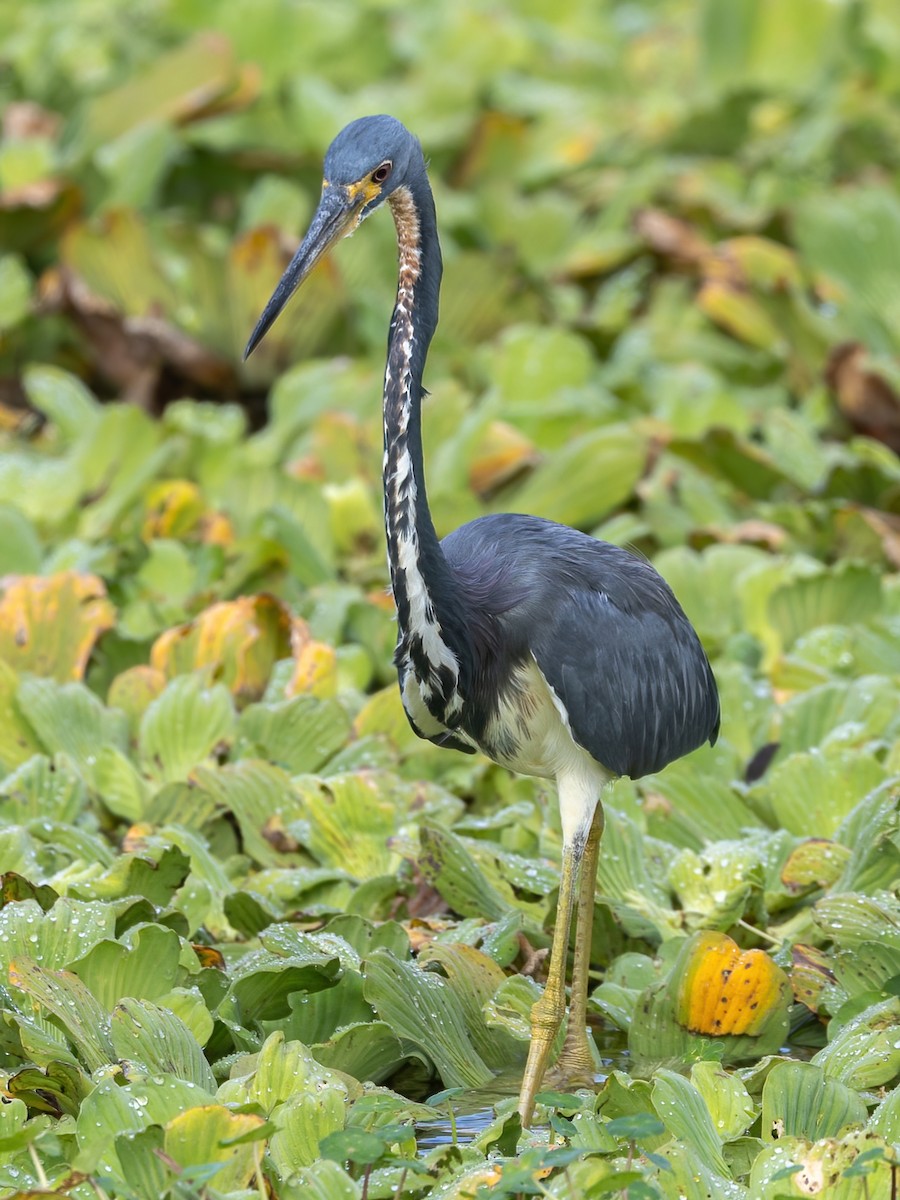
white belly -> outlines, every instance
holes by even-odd
[[[559,799],[563,832],[569,839],[586,829],[603,787],[613,776],[573,739],[566,709],[533,659],[517,672],[481,742],[477,744],[457,728],[452,731],[453,737],[468,742],[501,766],[522,774],[555,779],[559,786]],[[438,738],[449,730],[431,714],[426,705],[414,673],[410,670],[405,676],[402,689],[404,707],[416,726],[427,738]]]

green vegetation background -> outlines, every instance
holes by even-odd
[[[900,585],[900,18],[894,0],[529,0],[516,2],[45,0],[0,8],[0,1078],[0,1194],[56,1187],[74,1196],[315,1195],[325,1200],[476,1193],[651,1197],[886,1197],[897,1182],[900,1056]],[[396,698],[380,511],[380,374],[396,266],[392,222],[378,216],[322,266],[248,365],[239,352],[317,200],[324,149],[346,120],[382,110],[407,122],[429,154],[447,268],[425,413],[429,494],[440,534],[485,511],[534,511],[639,549],[667,576],[706,643],[723,694],[722,740],[655,778],[614,786],[598,884],[592,1011],[610,1079],[593,1095],[547,1097],[553,1122],[518,1141],[513,1098],[556,898],[559,826],[547,786],[415,741]],[[703,960],[706,930],[770,951],[763,1020],[723,1038],[688,1032],[682,1001]],[[426,1135],[449,1103],[475,1116],[468,1145]]]

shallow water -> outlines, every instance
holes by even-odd
[[[484,1087],[452,1098],[453,1121],[449,1115],[417,1124],[416,1133],[419,1152],[423,1153],[436,1147],[451,1144],[466,1145],[479,1136],[495,1118],[497,1104],[517,1096],[521,1085],[521,1069],[502,1073]],[[601,1055],[602,1069],[595,1077],[595,1087],[599,1090],[612,1070],[628,1070],[631,1064],[626,1045],[627,1036],[616,1028],[595,1027],[592,1031],[595,1044]],[[547,1081],[546,1090],[559,1090],[551,1080]]]
[[[452,1144],[465,1145],[471,1142],[489,1126],[495,1115],[493,1107],[484,1107],[468,1112],[456,1113],[454,1104],[455,1137],[453,1123],[447,1118],[426,1122],[422,1122],[416,1125],[416,1140],[419,1154],[423,1154],[437,1147]]]

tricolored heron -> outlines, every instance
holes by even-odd
[[[590,1082],[595,1069],[586,1031],[586,1005],[597,860],[603,824],[601,789],[616,776],[641,778],[718,736],[719,704],[715,680],[699,639],[667,584],[649,564],[625,550],[548,520],[517,513],[478,518],[438,541],[425,492],[421,427],[422,378],[429,345],[437,323],[442,263],[432,194],[420,143],[398,120],[382,114],[353,121],[335,139],[327,152],[321,200],[306,234],[247,342],[245,357],[257,346],[285,304],[326,250],[387,200],[396,225],[399,253],[399,288],[390,326],[383,394],[385,519],[389,564],[399,626],[395,659],[404,709],[416,734],[439,744],[485,755],[511,770],[557,780],[563,839],[561,882],[547,984],[532,1012],[531,1043],[518,1107],[527,1125],[554,1041],[565,1015],[565,971],[573,909],[578,908],[569,1023],[556,1070],[559,1083]]]

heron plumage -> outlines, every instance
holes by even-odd
[[[697,636],[668,585],[648,562],[621,548],[541,518],[515,513],[478,518],[447,536],[441,545],[470,611],[470,636],[476,640],[481,668],[473,680],[474,690],[460,727],[489,756],[508,760],[514,751],[497,746],[496,713],[506,692],[517,689],[516,673],[533,658],[566,715],[573,739],[611,774],[637,778],[656,771],[718,735],[719,707],[714,678]],[[521,741],[514,722],[506,732],[511,743]]]
[[[432,194],[420,143],[397,121],[386,115],[355,120],[338,135],[327,152],[322,197],[308,231],[250,336],[245,356],[257,345],[287,300],[334,240],[353,231],[382,202],[389,202],[396,224],[399,260],[397,296],[390,325],[383,393],[385,526],[391,577],[398,618],[396,662],[403,706],[416,733],[440,744],[481,751],[504,766],[557,781],[563,832],[563,859],[551,964],[544,992],[532,1010],[532,1037],[519,1104],[527,1124],[565,1009],[565,966],[572,913],[579,911],[569,1025],[559,1062],[565,1083],[591,1077],[593,1061],[586,1034],[585,1017],[597,852],[603,825],[601,788],[617,774],[640,778],[717,737],[720,709],[715,681],[701,643],[670,589],[650,564],[626,551],[542,518],[518,514],[487,516],[471,522],[439,542],[426,498],[421,431],[422,379],[428,350],[437,322],[442,263]]]

